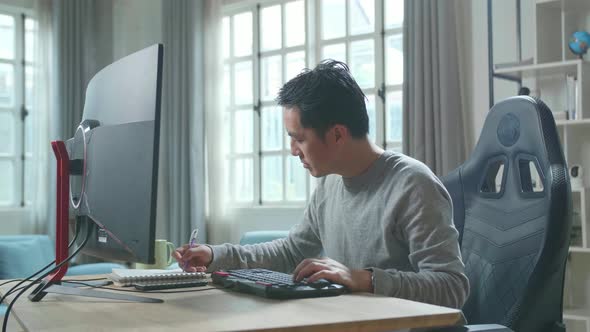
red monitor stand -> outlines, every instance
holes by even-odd
[[[69,166],[69,158],[64,141],[52,141],[51,143],[57,163],[56,235],[55,250],[56,266],[68,259],[68,254],[69,230],[68,226],[69,208],[69,177],[70,173]],[[140,297],[131,295],[97,291],[92,289],[81,289],[76,287],[62,286],[61,281],[67,271],[68,263],[66,262],[57,269],[47,276],[35,290],[28,296],[29,300],[36,302],[40,301],[48,293],[55,293],[60,294],[113,299],[136,302],[155,303],[160,303],[164,301],[159,299]]]

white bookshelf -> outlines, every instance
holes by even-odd
[[[574,236],[570,247],[566,275],[564,294],[564,320],[568,332],[590,332],[590,51],[581,59],[571,53],[568,46],[569,38],[574,31],[590,31],[590,0],[530,0],[522,5],[525,11],[521,14],[528,16],[532,12],[534,18],[523,23],[534,25],[525,27],[520,31],[528,31],[534,35],[522,35],[521,39],[532,40],[531,48],[523,51],[525,61],[516,61],[512,64],[494,64],[494,74],[504,77],[512,77],[522,80],[522,85],[530,89],[532,95],[540,97],[554,113],[557,127],[568,166],[576,164],[583,167],[584,188],[572,188],[572,196],[574,211]],[[576,117],[566,116],[568,107],[568,91],[566,85],[566,76],[574,77],[576,96],[574,101]],[[494,98],[500,100],[511,95],[499,95]]]

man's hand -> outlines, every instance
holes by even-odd
[[[181,247],[177,248],[172,254],[172,257],[176,259],[179,265],[184,271],[189,272],[202,272],[206,271],[207,266],[211,263],[213,254],[211,248],[206,245],[197,245],[191,249],[187,243]]]
[[[296,267],[293,273],[295,281],[301,281],[302,279],[307,277],[308,282],[313,282],[321,278],[323,278],[335,283],[341,284],[347,287],[352,292],[373,292],[373,286],[371,280],[371,272],[366,270],[352,270],[340,263],[330,258],[319,258],[317,259],[305,259]]]

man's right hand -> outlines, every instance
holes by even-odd
[[[212,251],[210,247],[206,245],[197,245],[192,248],[190,248],[188,244],[186,244],[176,249],[172,254],[172,257],[176,259],[180,267],[186,272],[204,272],[212,261],[213,255]]]

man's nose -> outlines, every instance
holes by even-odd
[[[297,147],[293,139],[291,139],[290,144],[290,151],[293,156],[298,156],[300,154],[300,150]]]

